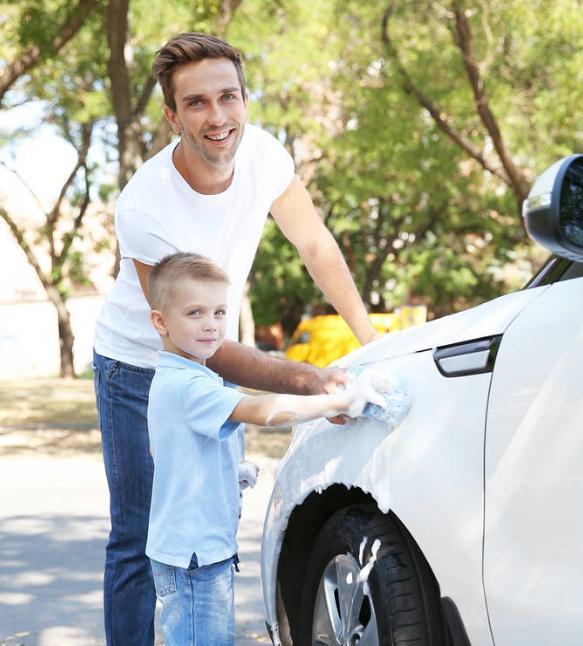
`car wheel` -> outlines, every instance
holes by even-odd
[[[360,505],[339,510],[327,522],[319,534],[309,559],[300,610],[300,644],[324,646],[392,646],[412,642],[419,646],[444,646],[448,643],[440,609],[440,599],[437,583],[421,552],[399,521],[392,515],[381,514],[375,506]]]

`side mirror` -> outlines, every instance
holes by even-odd
[[[523,205],[523,215],[528,233],[532,239],[556,255],[575,261],[583,261],[583,155],[571,155],[555,163],[538,177]]]

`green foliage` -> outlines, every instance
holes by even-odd
[[[242,0],[226,37],[242,51],[251,95],[250,118],[277,136],[293,154],[320,213],[340,245],[370,309],[391,309],[405,303],[426,303],[434,316],[474,304],[520,286],[522,273],[507,269],[532,265],[532,247],[524,235],[515,197],[507,184],[487,172],[440,131],[412,93],[405,88],[395,60],[381,39],[382,16],[389,3],[385,0]],[[556,159],[583,147],[580,108],[583,103],[583,24],[578,0],[482,0],[464,3],[472,33],[472,45],[490,104],[511,157],[529,180]],[[11,92],[12,101],[44,101],[46,117],[66,139],[79,145],[81,124],[95,123],[92,159],[117,160],[117,143],[108,80],[108,52],[103,11],[96,11],[58,57],[46,56]],[[397,3],[389,24],[391,39],[414,83],[439,109],[451,127],[499,167],[492,143],[479,117],[455,35],[452,2],[405,0]],[[250,279],[255,318],[258,323],[282,322],[290,333],[308,304],[320,304],[322,299],[291,246],[269,220]],[[132,0],[128,49],[132,102],[134,107],[147,84],[155,51],[172,35],[187,30],[212,31],[220,12],[220,0],[180,0],[170,3]],[[59,25],[75,5],[75,0],[15,0],[0,2],[0,59],[10,61],[33,43],[46,50]],[[161,121],[162,94],[156,89],[138,122],[145,154]],[[92,170],[94,199],[113,200],[117,181],[104,162]],[[73,284],[82,281],[81,257],[74,255],[69,270]],[[67,199],[77,203],[85,188],[81,180],[73,185]],[[1,142],[19,133],[0,133]],[[28,136],[25,124],[19,136]]]
[[[258,93],[251,117],[281,135],[295,153],[298,164],[310,178],[310,188],[322,216],[338,241],[370,309],[390,309],[407,302],[425,302],[433,316],[464,308],[520,286],[516,271],[510,281],[506,265],[530,260],[530,243],[526,240],[513,193],[498,179],[489,174],[441,132],[413,95],[405,90],[398,69],[381,39],[381,20],[388,3],[382,1],[332,0],[316,4],[288,2],[275,23],[262,24],[251,1],[246,2],[237,19],[239,45],[254,52],[258,41],[264,46],[260,56],[250,56],[247,70]],[[530,179],[558,157],[581,148],[580,119],[583,21],[579,18],[578,2],[536,2],[537,10],[527,0],[486,0],[468,5],[473,48],[486,84],[488,97],[510,154]],[[495,160],[491,144],[478,115],[459,49],[455,42],[452,5],[410,0],[398,3],[390,24],[390,35],[416,85],[440,108],[464,139]],[[263,266],[261,277],[274,284],[271,277],[294,268],[277,266],[266,276],[277,239],[261,245],[257,262]],[[255,29],[245,42],[245,15]]]
[[[37,46],[42,52],[49,49],[52,41],[58,34],[62,23],[76,3],[70,0],[61,1],[49,0],[22,0],[18,2],[2,3],[8,5],[18,5],[18,21],[11,21],[9,30],[7,34],[10,40],[18,44],[22,50]]]
[[[80,251],[76,250],[69,255],[68,264],[68,281],[77,288],[82,287],[91,287],[91,282],[87,277],[83,255]]]
[[[259,325],[266,325],[279,321],[288,335],[293,331],[307,304],[317,302],[319,292],[309,277],[295,249],[286,241],[273,221],[269,219],[266,224],[261,246],[261,250],[257,257],[250,278],[251,288],[251,298],[255,322]]]

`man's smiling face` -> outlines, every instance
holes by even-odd
[[[232,61],[225,58],[218,58],[192,62],[177,68],[172,75],[172,84],[176,106],[176,113],[165,105],[165,113],[175,131],[181,134],[182,141],[187,157],[193,154],[207,165],[223,170],[232,164],[237,149],[243,135],[247,111],[247,99],[243,96],[236,69]]]

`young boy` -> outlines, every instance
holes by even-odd
[[[161,622],[167,646],[224,646],[234,643],[233,565],[237,550],[236,535],[240,506],[238,470],[241,454],[237,430],[241,422],[262,425],[281,425],[341,414],[359,416],[368,402],[384,405],[383,399],[369,387],[348,389],[334,394],[309,396],[273,395],[247,396],[228,386],[204,364],[221,345],[225,334],[228,278],[222,269],[204,257],[190,253],[177,253],[166,257],[154,266],[149,277],[149,299],[152,307],[151,320],[164,342],[149,395],[148,421],[151,449],[155,464],[150,519],[146,552],[151,561],[157,595],[163,604]]]

